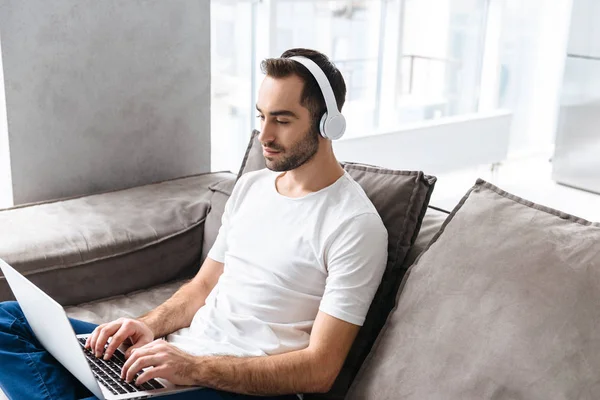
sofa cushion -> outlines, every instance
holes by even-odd
[[[407,274],[396,306],[351,388],[347,399],[497,399],[600,399],[600,271],[600,225],[523,200],[480,179],[460,202],[431,243]]]
[[[228,173],[192,176],[134,188],[95,195],[23,206],[0,211],[0,256],[61,304],[69,305],[130,292],[191,275],[198,270],[204,229],[204,222],[212,193],[208,188],[210,184],[224,179]],[[4,277],[0,276],[0,301],[13,298]]]
[[[307,400],[311,398],[343,398],[377,336],[394,304],[395,294],[408,267],[405,263],[405,259],[419,232],[436,179],[419,171],[398,171],[367,165],[348,162],[343,162],[342,166],[363,189],[377,210],[388,232],[388,260],[382,280],[373,300],[364,323],[360,330],[342,369],[331,391],[324,395],[313,394],[304,396]],[[258,131],[253,131],[239,176],[245,173],[266,167],[258,136]]]
[[[258,139],[259,131],[253,130],[239,171],[237,178],[238,179],[244,174],[248,172],[254,171],[266,168],[266,165],[262,151],[262,147]]]

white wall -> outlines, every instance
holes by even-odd
[[[0,0],[0,34],[4,75],[13,197],[15,204],[122,188],[192,174],[210,171],[210,2],[205,0],[111,0],[95,1],[65,0]],[[6,164],[6,134],[3,144],[0,165]]]

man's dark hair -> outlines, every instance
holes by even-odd
[[[300,101],[302,105],[308,109],[315,124],[317,131],[321,117],[326,110],[325,100],[320,88],[316,80],[309,70],[303,65],[293,60],[287,58],[294,56],[302,56],[310,59],[320,67],[329,81],[335,96],[338,108],[340,112],[345,102],[346,92],[346,86],[342,74],[326,55],[314,50],[300,48],[296,48],[285,51],[280,58],[272,58],[266,59],[261,62],[261,69],[263,73],[274,78],[283,78],[294,74],[299,76],[304,82],[304,87]]]

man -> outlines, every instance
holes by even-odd
[[[176,384],[204,386],[211,389],[192,392],[197,399],[228,398],[234,393],[257,396],[271,396],[328,391],[336,378],[364,319],[382,276],[387,258],[387,232],[377,212],[362,189],[340,166],[333,153],[331,141],[320,134],[319,123],[326,108],[321,89],[308,68],[288,57],[301,56],[311,59],[323,70],[333,89],[339,110],[343,106],[346,90],[342,74],[322,53],[305,49],[293,49],[283,53],[281,58],[264,60],[260,67],[266,75],[261,85],[256,106],[261,123],[260,140],[268,169],[245,174],[238,181],[226,206],[217,240],[197,275],[163,304],[138,319],[123,318],[96,327],[86,344],[99,357],[110,358],[118,346],[128,339],[133,344],[127,351],[122,377],[130,382],[142,368],[150,367],[134,383],[140,384],[154,377],[164,378]],[[0,306],[0,313],[19,314],[15,303]],[[0,385],[5,377],[19,378],[0,372]],[[0,322],[0,334],[10,329]],[[0,361],[4,344],[0,335]],[[180,393],[169,398],[185,398]]]

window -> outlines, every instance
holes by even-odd
[[[212,110],[213,170],[229,169],[237,171],[251,130],[259,125],[253,117],[257,91],[262,78],[258,65],[263,58],[278,56],[287,49],[295,47],[312,48],[326,53],[344,74],[348,90],[344,113],[347,119],[347,137],[391,131],[406,123],[472,113],[478,110],[488,0],[267,0],[259,2],[248,0],[212,0]]]
[[[484,34],[486,2],[479,0],[405,0],[403,20],[401,66],[401,84],[397,94],[395,115],[387,122],[390,127],[402,123],[472,113],[477,111]]]
[[[252,53],[252,42],[251,38],[252,24],[252,1],[212,1],[211,6],[211,158],[211,171],[229,170],[236,171],[245,149],[251,129],[251,119],[254,115],[252,101],[252,71],[251,67]]]

